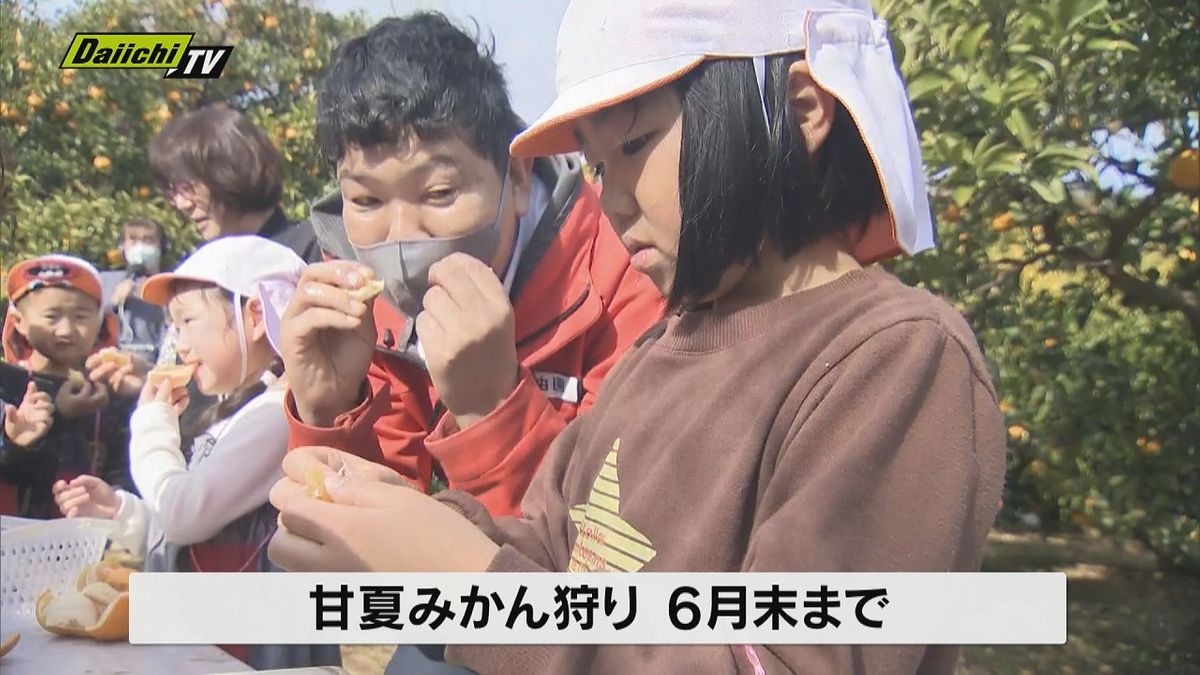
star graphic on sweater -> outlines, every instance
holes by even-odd
[[[619,437],[614,442],[594,482],[587,502],[570,508],[570,517],[577,530],[577,536],[573,546],[568,571],[573,572],[637,572],[655,557],[656,552],[649,539],[620,515],[620,493],[617,460],[620,443]]]

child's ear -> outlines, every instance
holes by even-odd
[[[522,218],[528,213],[530,188],[533,177],[532,171],[533,159],[510,157],[508,165],[508,187],[517,218]]]
[[[789,67],[787,100],[791,116],[804,136],[810,155],[815,155],[830,133],[836,113],[836,99],[819,85],[813,77],[808,62],[800,60],[794,63]]]
[[[11,315],[11,318],[15,331],[23,337],[28,339],[28,327],[23,315],[15,305],[11,305],[8,310]]]
[[[246,326],[248,339],[255,342],[266,339],[266,324],[261,300],[256,297],[250,299],[247,303],[244,311]]]

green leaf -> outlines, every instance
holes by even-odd
[[[1056,75],[1056,66],[1050,60],[1034,55],[1025,56],[1027,61],[1035,65],[1046,73],[1049,77],[1054,78]]]
[[[986,177],[995,177],[1020,174],[1024,169],[1021,163],[1024,153],[1012,151],[1004,151],[997,153],[990,153],[986,163],[982,165],[981,176]]]
[[[1085,48],[1090,51],[1099,52],[1105,52],[1124,51],[1135,52],[1139,51],[1138,46],[1128,40],[1107,38],[1092,38],[1085,43]]]
[[[1067,197],[1065,186],[1060,180],[1054,179],[1048,182],[1036,181],[1029,182],[1030,188],[1034,190],[1043,200],[1050,204],[1055,205],[1062,203]]]
[[[1005,122],[1006,126],[1013,134],[1021,144],[1021,147],[1027,150],[1033,150],[1036,140],[1036,135],[1034,130],[1028,119],[1024,113],[1020,108],[1013,108]]]
[[[1064,0],[1058,3],[1060,24],[1065,32],[1069,32],[1093,14],[1103,8],[1106,4],[1105,0]]]
[[[908,88],[910,99],[915,101],[929,94],[940,90],[953,81],[951,78],[940,72],[926,72],[909,81]]]
[[[961,56],[968,60],[974,60],[977,56],[980,43],[990,29],[991,23],[985,22],[966,33],[959,47],[958,52]]]
[[[1090,161],[1096,149],[1090,147],[1074,147],[1062,145],[1054,145],[1046,148],[1041,151],[1035,156],[1035,160],[1039,160],[1057,158],[1064,158],[1085,161]]]
[[[952,199],[958,206],[963,207],[967,206],[976,191],[976,185],[963,185],[952,189]]]

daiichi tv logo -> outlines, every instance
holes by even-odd
[[[232,46],[191,45],[195,33],[76,33],[59,68],[98,68],[165,69],[164,79],[214,79],[219,77],[233,50]]]

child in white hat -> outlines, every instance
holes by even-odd
[[[267,239],[248,235],[222,238],[206,244],[172,272],[149,277],[140,293],[147,302],[166,307],[179,337],[175,345],[182,364],[162,370],[177,377],[150,375],[130,422],[130,471],[142,497],[114,489],[98,477],[84,476],[54,485],[56,500],[64,516],[111,518],[118,522],[119,539],[137,553],[146,552],[146,571],[257,572],[273,570],[264,550],[276,526],[277,513],[268,502],[268,491],[281,475],[280,464],[286,452],[288,433],[282,405],[286,384],[275,347],[280,317],[290,301],[305,264],[290,248]],[[341,661],[336,646],[237,646],[226,647],[234,656],[259,669],[335,664]],[[201,393],[218,397],[217,404],[200,415],[196,430],[181,429],[178,417],[187,404],[187,381],[194,377]]]
[[[558,96],[547,113],[512,143],[515,156],[581,150],[602,182],[602,206],[640,269],[667,295],[675,314],[639,342],[612,371],[594,409],[558,437],[524,498],[521,518],[493,518],[470,496],[452,491],[433,498],[403,488],[383,469],[328,449],[302,448],[285,459],[286,479],[271,493],[285,526],[272,543],[272,558],[286,569],[399,571],[910,572],[976,571],[999,504],[1005,465],[1005,433],[996,395],[974,334],[948,304],[869,263],[931,247],[933,234],[915,128],[882,22],[864,0],[573,1],[566,12],[558,42]],[[452,646],[445,659],[482,673],[669,672],[954,672],[958,649],[947,645]],[[307,498],[302,491],[303,473],[315,464],[328,474],[334,505]]]

